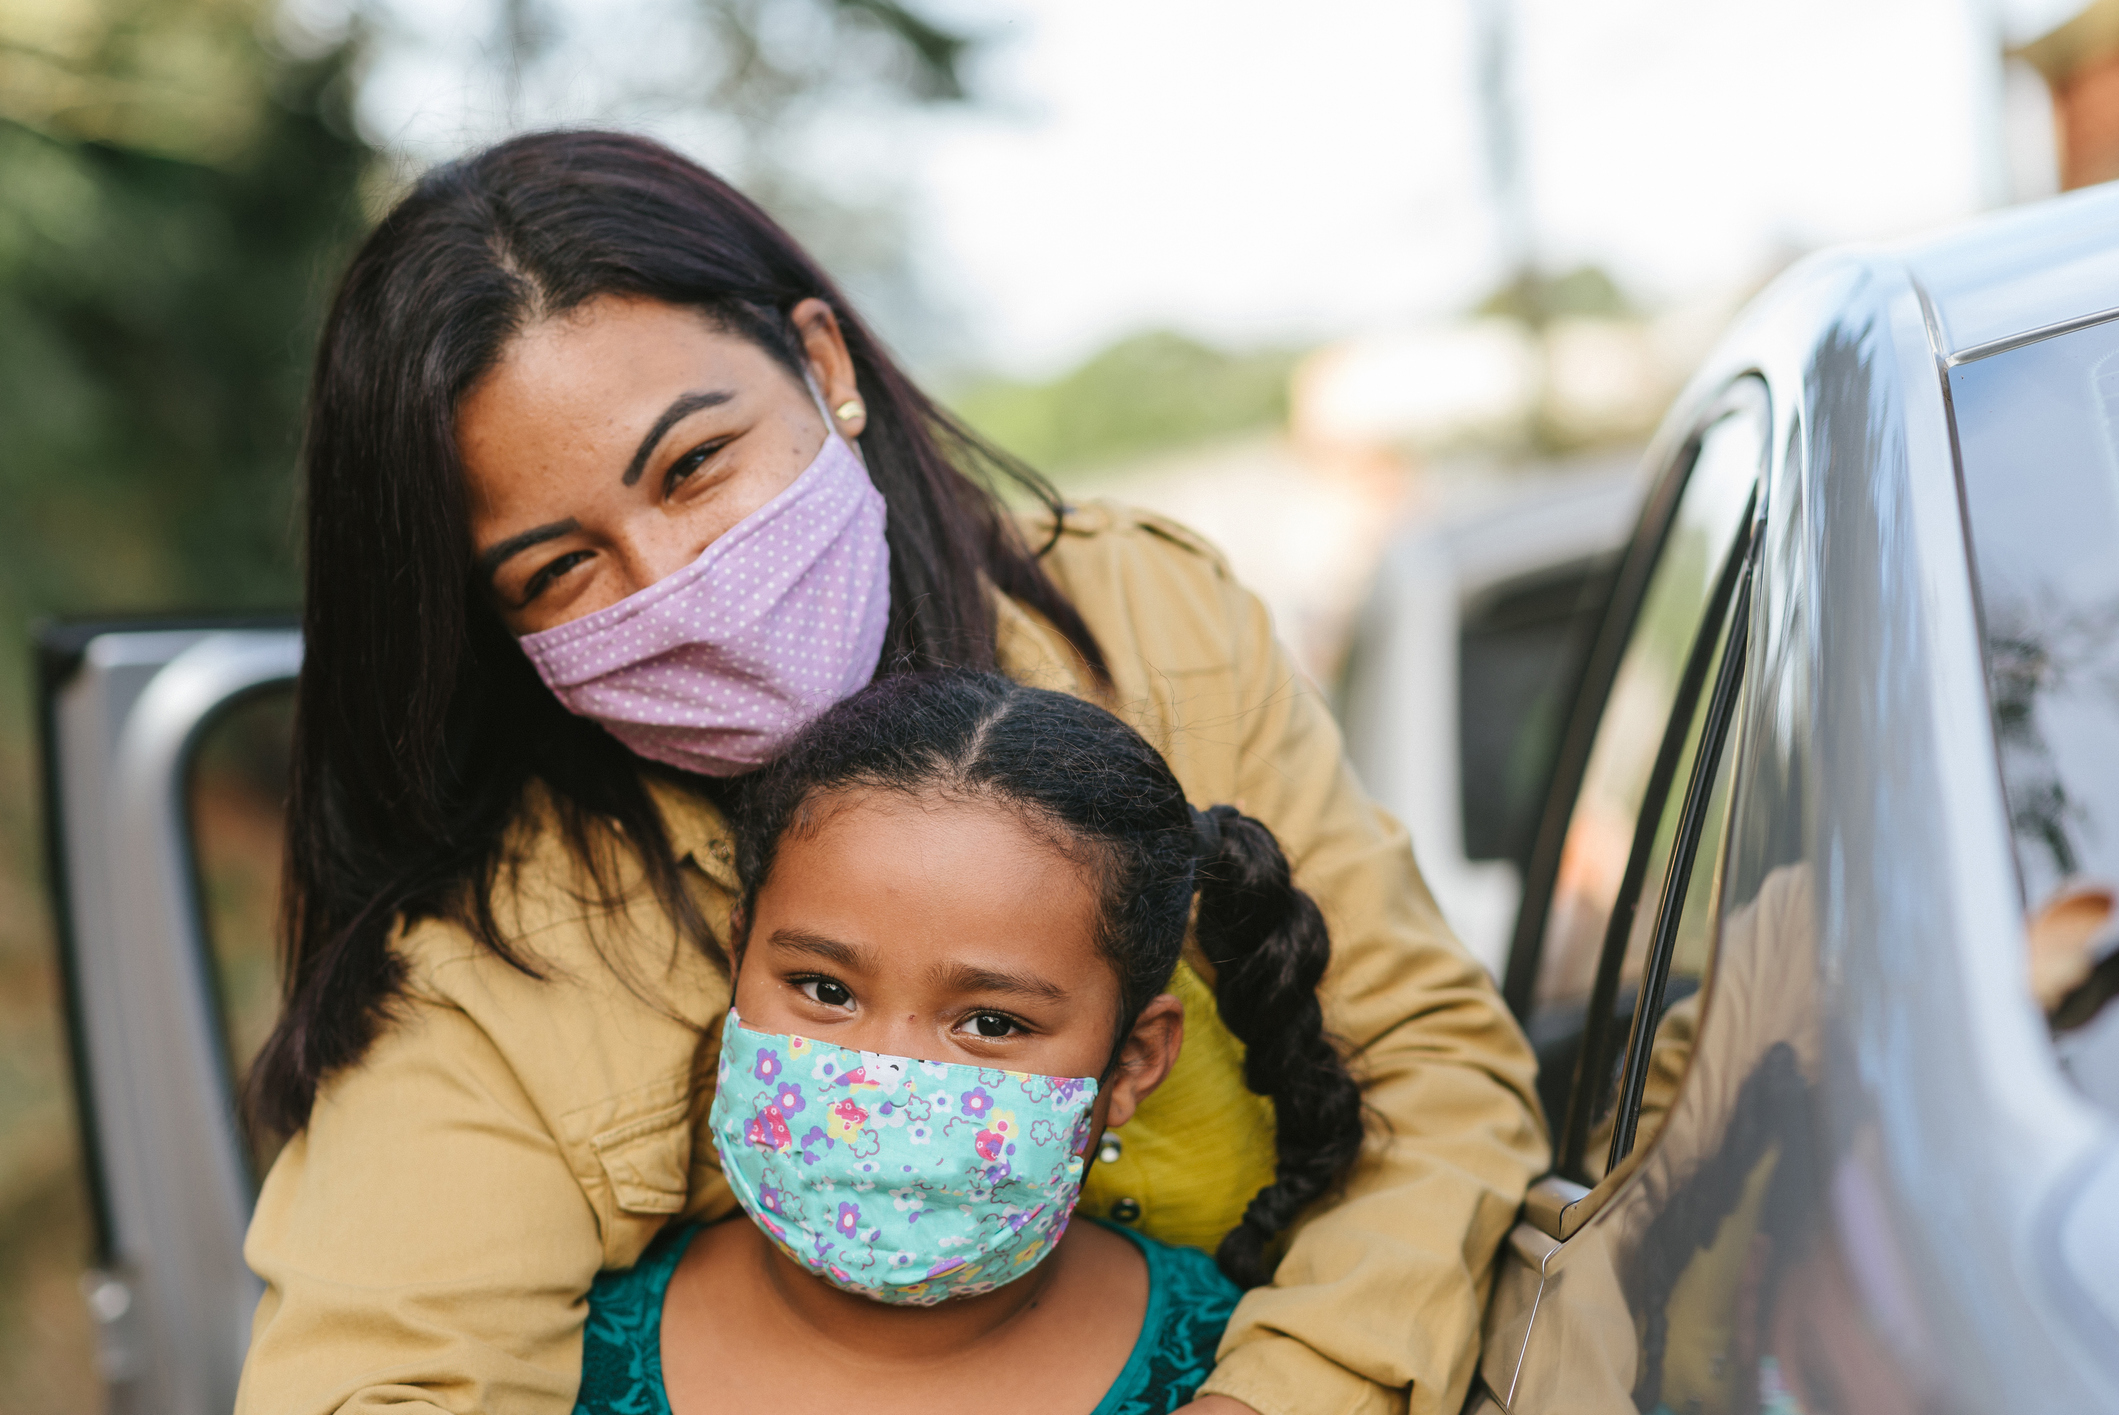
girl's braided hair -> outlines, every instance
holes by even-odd
[[[1080,854],[1103,878],[1099,945],[1119,975],[1121,1003],[1114,1037],[1121,1042],[1144,1006],[1166,988],[1180,957],[1196,895],[1198,943],[1216,971],[1215,999],[1225,1025],[1246,1047],[1244,1083],[1275,1104],[1278,1161],[1275,1180],[1259,1192],[1216,1253],[1221,1270],[1245,1288],[1271,1281],[1275,1237],[1345,1173],[1363,1144],[1361,1091],[1325,1030],[1317,989],[1330,957],[1330,940],[1317,904],[1292,882],[1289,863],[1269,829],[1230,805],[1195,812],[1166,762],[1147,741],[1113,714],[1068,694],[1026,687],[991,672],[941,671],[889,676],[831,709],[802,733],[780,759],[747,782],[736,805],[737,861],[748,918],[785,834],[807,828],[806,805],[825,793],[866,790],[989,801],[1024,812]]]

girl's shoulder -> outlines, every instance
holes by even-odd
[[[700,1227],[696,1224],[685,1224],[665,1231],[631,1267],[598,1275],[589,1294],[582,1355],[582,1375],[574,1415],[668,1415],[669,1407],[661,1368],[660,1335],[663,1305],[675,1269]]]
[[[1185,1404],[1213,1371],[1219,1342],[1242,1292],[1198,1249],[1166,1244],[1136,1231],[1097,1220],[1099,1224],[1135,1242],[1147,1264],[1150,1284],[1149,1304],[1140,1335],[1128,1364],[1093,1415],[1165,1415]]]

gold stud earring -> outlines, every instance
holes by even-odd
[[[858,399],[849,399],[835,409],[835,416],[842,422],[849,421],[862,416],[865,410],[863,403]]]

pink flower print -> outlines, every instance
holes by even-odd
[[[782,1152],[792,1147],[792,1137],[783,1115],[776,1106],[768,1105],[763,1112],[753,1117],[746,1125],[745,1140],[747,1144]]]
[[[751,1073],[756,1079],[770,1084],[778,1077],[782,1069],[782,1064],[778,1053],[770,1049],[761,1049],[757,1055]]]
[[[783,1115],[791,1115],[804,1109],[805,1101],[798,1083],[790,1081],[779,1086],[774,1103]]]
[[[841,1202],[838,1207],[835,1227],[844,1237],[853,1238],[858,1237],[860,1213],[858,1206],[850,1202]]]
[[[984,1120],[993,1107],[993,1097],[982,1088],[975,1087],[959,1097],[959,1106],[962,1114],[974,1120]]]
[[[850,1096],[835,1103],[829,1109],[826,1124],[827,1131],[832,1138],[849,1143],[858,1136],[861,1127],[867,1123],[870,1115]]]

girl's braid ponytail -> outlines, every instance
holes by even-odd
[[[1330,960],[1330,941],[1321,912],[1310,896],[1293,884],[1288,861],[1268,827],[1225,804],[1194,815],[1199,839],[1197,938],[1217,972],[1216,999],[1223,1022],[1246,1047],[1244,1083],[1275,1103],[1278,1160],[1275,1180],[1250,1201],[1241,1223],[1220,1243],[1216,1262],[1232,1280],[1247,1288],[1270,1282],[1273,1265],[1267,1256],[1274,1239],[1304,1208],[1333,1185],[1357,1157],[1364,1138],[1362,1092],[1325,1029],[1317,990]]]

